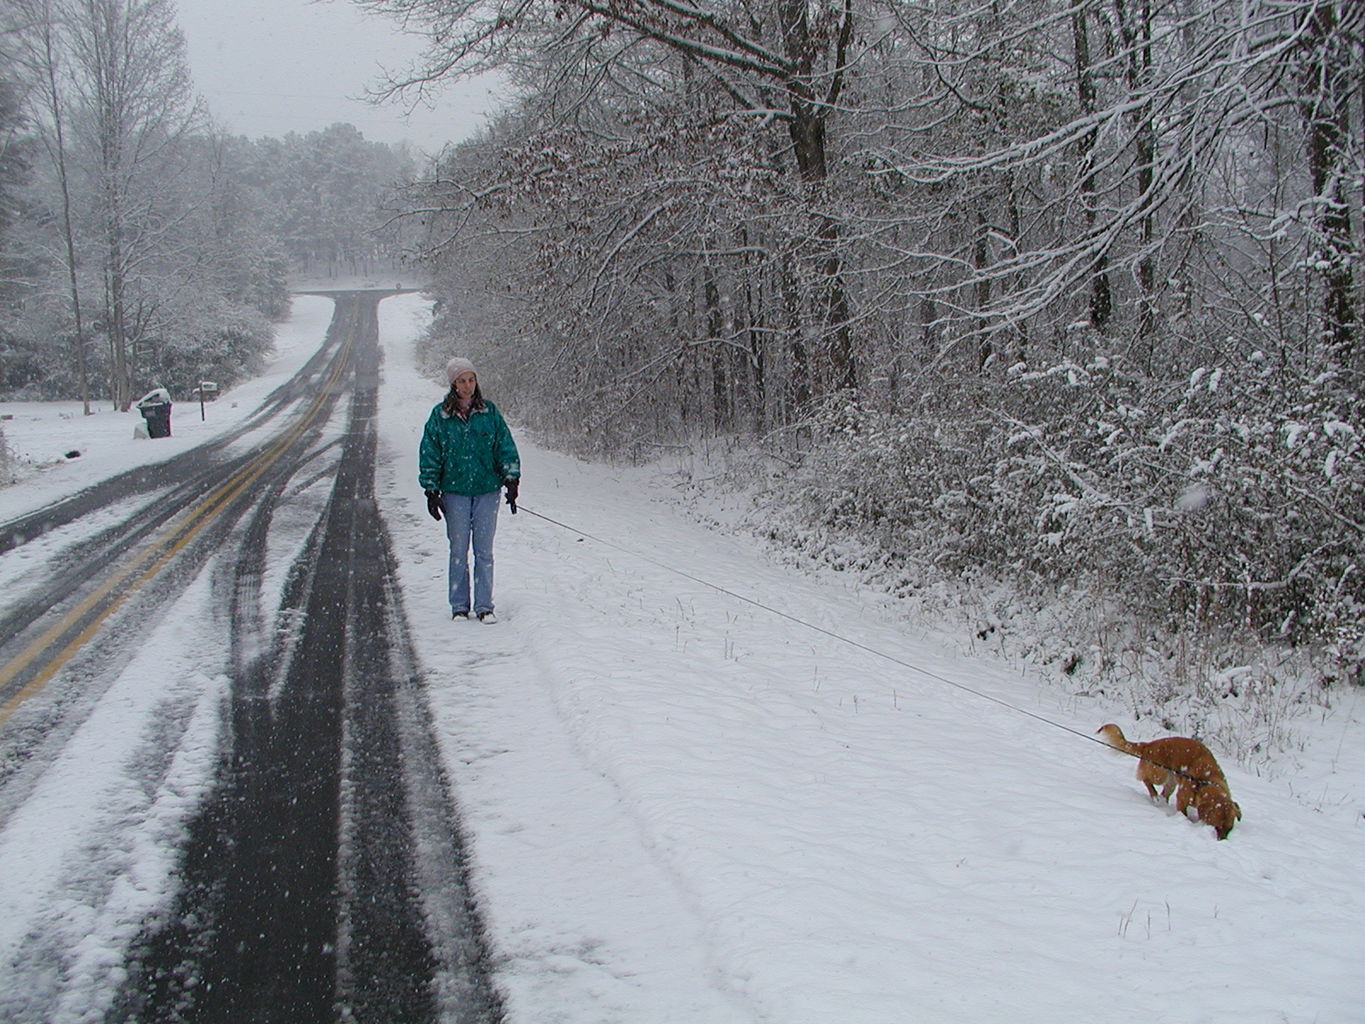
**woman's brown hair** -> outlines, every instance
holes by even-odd
[[[447,416],[455,416],[458,412],[458,394],[453,382],[442,403],[442,407]],[[477,382],[471,398],[470,412],[482,411],[486,406],[479,386]]]

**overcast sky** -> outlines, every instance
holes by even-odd
[[[421,48],[418,39],[404,35],[393,21],[365,15],[348,0],[176,0],[197,91],[203,96],[217,122],[232,131],[252,138],[318,130],[338,121],[354,124],[370,140],[391,143],[407,140],[427,152],[437,152],[444,143],[462,140],[478,128],[495,101],[487,84],[469,83],[447,89],[434,108],[419,106],[408,115],[405,105],[392,103],[376,107],[359,98],[381,78],[383,68],[399,69]]]

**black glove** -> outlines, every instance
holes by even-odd
[[[441,493],[436,491],[425,491],[426,496],[428,511],[432,518],[438,521],[442,520]]]
[[[513,479],[505,482],[506,492],[506,500],[513,515],[517,513],[517,501],[519,486],[519,480]]]

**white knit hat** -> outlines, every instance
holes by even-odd
[[[446,369],[449,381],[453,384],[456,377],[465,372],[473,373],[477,376],[474,366],[470,360],[460,357],[456,357],[449,360]]]

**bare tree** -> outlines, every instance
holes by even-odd
[[[94,198],[104,282],[103,329],[110,347],[112,397],[116,406],[126,409],[133,400],[130,347],[140,339],[140,281],[175,215],[166,209],[174,198],[169,186],[185,171],[184,142],[202,123],[202,111],[192,92],[182,35],[175,24],[171,0],[52,0],[59,4],[82,161]]]
[[[55,172],[59,189],[62,255],[67,279],[67,292],[74,328],[80,395],[85,415],[91,414],[90,395],[89,344],[79,278],[78,246],[68,146],[68,99],[63,90],[64,56],[61,40],[63,11],[56,0],[15,0],[21,27],[15,34],[16,63],[23,67],[34,85],[32,97],[41,115],[33,119],[45,152]]]
[[[625,4],[588,0],[548,4],[534,2],[508,4],[493,0],[355,0],[360,6],[399,17],[407,24],[426,26],[431,43],[424,64],[392,86],[397,90],[417,88],[445,77],[532,64],[545,46],[562,47],[574,40],[613,36],[654,44],[679,54],[694,73],[727,98],[732,109],[756,121],[775,120],[786,126],[790,158],[812,219],[811,272],[822,283],[812,311],[818,322],[817,338],[823,358],[818,380],[827,387],[854,388],[858,379],[840,225],[829,196],[829,125],[838,108],[852,56],[855,22],[853,0],[770,0],[749,4],[698,6],[665,0],[640,0]]]

